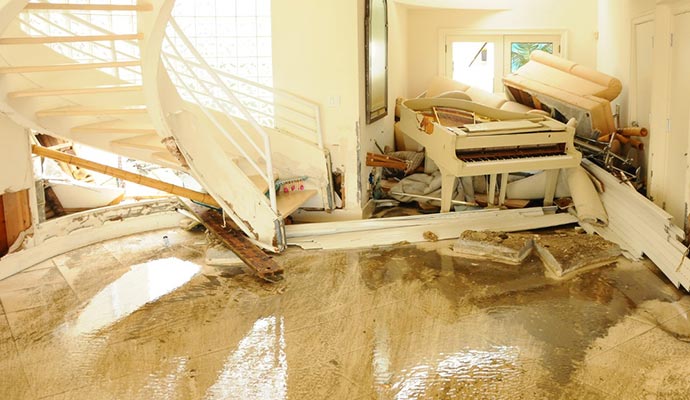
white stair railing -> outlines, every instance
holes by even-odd
[[[163,46],[165,50],[172,51],[176,58],[176,62],[172,62],[168,52],[163,52],[162,57],[165,64],[179,90],[188,96],[192,97],[204,113],[218,130],[234,147],[251,166],[266,182],[268,186],[271,208],[278,213],[270,138],[264,127],[259,124],[249,110],[245,108],[221,78],[217,71],[209,65],[182,31],[172,17],[169,22]],[[236,139],[233,133],[228,131],[214,110],[206,106],[209,101],[219,110],[231,115],[239,112],[252,128],[253,133],[248,131],[236,118],[228,118],[235,128],[259,155],[265,163],[265,169],[261,168],[242,145]],[[184,52],[192,56],[195,65],[191,64],[187,57],[183,57],[178,44],[179,40],[184,47]],[[182,76],[179,67],[186,69],[186,75]],[[201,79],[202,74],[208,78]]]
[[[196,103],[217,129],[268,185],[271,208],[277,212],[277,204],[271,150],[270,138],[264,126],[296,138],[323,151],[324,147],[319,104],[290,93],[251,81],[211,67],[171,17],[164,43],[162,58],[181,95],[187,100]],[[55,20],[50,17],[58,14],[32,11],[25,12],[19,20],[21,29],[31,36],[39,36],[101,34],[113,34],[107,27],[99,26],[64,9],[59,15],[70,21],[66,27],[62,19]],[[140,59],[137,41],[90,42],[85,48],[77,43],[61,43],[57,46],[52,46],[54,50],[79,62],[131,61]],[[265,163],[265,169],[261,167],[243,146],[235,138],[219,118],[218,111],[224,113],[236,129]],[[124,81],[141,82],[141,72],[138,67],[113,67],[112,75]],[[249,122],[250,131],[233,116]],[[134,47],[131,52],[122,50],[124,44]],[[41,28],[31,23],[40,21]],[[126,77],[121,75],[120,70],[126,71]],[[75,53],[84,57],[74,57]]]
[[[223,81],[236,97],[250,112],[260,124],[286,133],[324,150],[320,110],[319,104],[291,93],[242,78],[216,68],[210,67]],[[64,10],[56,14],[56,10],[48,14],[37,11],[25,12],[20,19],[22,30],[33,36],[50,36],[57,32],[69,35],[90,34],[113,34],[113,31],[83,19],[75,13]],[[95,62],[124,61],[140,60],[136,41],[89,42],[91,51],[74,43],[63,43],[50,45],[57,51],[81,63],[85,59]],[[141,71],[136,67],[114,67],[113,76],[133,83],[141,81]],[[171,63],[182,61],[194,68],[204,68],[203,64],[187,58],[180,58],[168,48],[165,54]],[[182,68],[177,68],[178,76],[190,79],[195,77]],[[50,18],[59,15],[70,21],[69,28],[61,21]],[[208,84],[215,84],[212,79],[199,75],[198,79]],[[132,47],[133,52],[127,52],[117,45],[127,45]],[[216,100],[235,106],[226,99],[221,97]],[[37,28],[36,20],[48,29]],[[241,114],[235,110],[232,115],[242,118]],[[72,54],[66,54],[61,48],[69,49]],[[128,76],[121,76],[120,70],[126,71]],[[73,57],[74,53],[80,54],[85,57]],[[194,100],[190,94],[186,100]]]

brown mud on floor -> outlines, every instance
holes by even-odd
[[[534,255],[518,266],[470,260],[444,255],[453,242],[340,252],[309,252],[292,249],[275,259],[285,268],[285,279],[277,284],[262,283],[242,267],[219,268],[204,266],[205,235],[171,230],[115,240],[64,255],[0,282],[0,369],[0,399],[400,399],[537,399],[686,398],[690,390],[687,362],[690,356],[690,298],[670,285],[651,264],[624,261],[559,282],[546,277],[541,262]]]

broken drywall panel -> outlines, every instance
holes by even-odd
[[[453,244],[453,249],[456,254],[464,257],[484,259],[506,263],[513,265],[517,265],[523,262],[532,251],[534,234],[524,233],[516,233],[508,234],[504,232],[467,230],[461,234],[460,238]]]
[[[16,192],[22,190],[27,189],[33,185],[33,170],[31,162],[31,155],[29,142],[29,138],[24,128],[16,124],[4,115],[0,114],[0,136],[2,139],[2,146],[0,146],[0,166],[3,172],[0,176],[0,193],[11,192]]]
[[[565,278],[575,273],[610,264],[616,261],[621,254],[621,250],[619,246],[599,236],[573,231],[561,231],[556,233],[535,236],[534,245],[537,253],[547,270],[557,278]]]
[[[568,184],[579,220],[590,224],[606,226],[608,223],[608,217],[595,186],[586,171],[580,166],[565,170]]]
[[[391,245],[403,242],[421,242],[426,241],[425,235],[431,232],[440,240],[454,239],[459,237],[465,230],[495,230],[507,232],[511,232],[565,225],[577,223],[577,218],[569,214],[543,214],[539,215],[526,213],[522,214],[513,212],[522,210],[507,210],[501,211],[460,213],[454,218],[407,221],[407,225],[403,222],[393,223],[385,223],[378,227],[366,229],[362,229],[344,232],[309,236],[292,237],[288,236],[288,244],[298,246],[307,249],[348,249]]]
[[[683,286],[686,290],[690,288],[690,261],[684,253],[679,230],[673,227],[671,216],[632,188],[617,179],[601,168],[588,161],[583,161],[583,166],[598,179],[602,182],[606,191],[600,195],[609,217],[609,227],[590,227],[608,240],[614,241],[617,237],[622,248],[633,250],[634,254],[645,254],[665,274],[672,283],[678,287]]]
[[[26,236],[24,249],[0,259],[0,280],[15,274],[50,258],[78,248],[114,238],[155,230],[177,227],[182,216],[174,210],[180,205],[176,199],[166,199],[141,202],[132,204],[115,206],[93,211],[88,211],[60,218],[43,223],[37,226],[33,235]]]
[[[552,214],[556,211],[555,207],[535,207],[526,209],[508,210],[482,210],[451,213],[443,213],[407,216],[376,219],[339,221],[335,222],[324,222],[289,225],[285,227],[288,238],[297,238],[309,236],[315,236],[382,229],[395,229],[414,226],[428,226],[438,224],[451,224],[455,221],[473,220],[479,222],[486,220],[494,220],[498,217],[507,218],[524,218]]]

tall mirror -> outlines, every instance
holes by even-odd
[[[366,82],[366,109],[367,123],[371,123],[387,115],[387,70],[388,64],[387,60],[388,56],[387,45],[387,4],[386,0],[366,0],[365,36],[366,38],[365,46],[366,62],[365,68]]]

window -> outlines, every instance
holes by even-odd
[[[240,77],[269,86],[273,86],[271,24],[271,0],[214,0],[196,1],[186,0],[176,2],[173,14],[183,31],[193,42],[197,49],[211,66]]]
[[[531,53],[536,50],[541,50],[552,54],[561,55],[562,34],[537,34],[525,35],[519,34],[463,35],[445,34],[445,68],[443,72],[446,76],[458,81],[477,87],[490,92],[502,92],[503,88],[502,79],[504,75],[514,72],[527,62]]]

